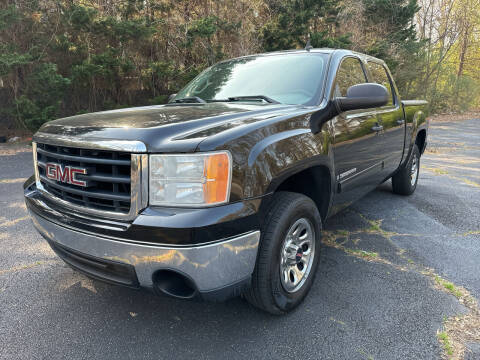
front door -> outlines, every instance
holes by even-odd
[[[386,87],[389,93],[389,102],[384,106],[377,109],[377,119],[380,125],[383,126],[383,142],[382,147],[384,155],[384,168],[383,172],[384,178],[388,176],[398,168],[402,157],[404,147],[405,127],[405,121],[403,111],[400,103],[397,98],[390,76],[382,63],[372,61],[368,61],[369,78],[370,82],[374,82],[382,85]]]
[[[334,128],[334,152],[335,173],[338,185],[337,191],[334,202],[334,212],[350,204],[374,188],[381,182],[383,162],[382,139],[382,128],[378,121],[375,110],[366,109],[364,110],[354,110],[341,113],[331,121]],[[333,97],[345,97],[348,88],[354,85],[367,82],[363,64],[357,57],[346,57],[342,61],[336,76]]]

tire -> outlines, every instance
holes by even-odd
[[[420,152],[418,148],[417,144],[415,144],[412,151],[412,155],[407,164],[392,177],[392,184],[393,192],[397,194],[404,195],[411,195],[415,191],[418,181],[419,172],[420,166]]]
[[[279,192],[274,195],[261,230],[261,238],[255,267],[252,277],[251,287],[244,293],[244,297],[253,305],[258,308],[275,315],[283,314],[297,307],[303,300],[311,288],[319,261],[322,224],[319,212],[314,202],[309,198],[301,194],[289,192]],[[287,234],[291,236],[287,240]]]

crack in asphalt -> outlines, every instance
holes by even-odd
[[[39,266],[51,264],[62,264],[62,262],[58,259],[52,259],[48,260],[40,260],[33,263],[26,264],[22,264],[6,269],[4,269],[0,270],[0,276],[11,273],[13,273],[17,272],[34,268]]]
[[[438,175],[443,175],[447,177],[452,179],[457,180],[465,184],[473,187],[480,188],[480,184],[476,182],[463,177],[459,177],[457,176],[451,175],[445,170],[437,168],[423,166],[422,164],[421,168],[431,172]]]
[[[6,220],[5,218],[1,219],[5,222],[1,223],[0,222],[0,227],[10,227],[22,221],[29,220],[31,216],[27,215],[25,216],[11,220]]]
[[[0,184],[5,184],[22,183],[24,182],[28,179],[26,178],[18,178],[14,179],[0,179]]]

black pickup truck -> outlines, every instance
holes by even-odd
[[[424,101],[402,101],[388,68],[382,60],[345,50],[311,49],[253,55],[221,62],[204,71],[164,105],[125,109],[75,116],[46,123],[34,136],[33,145],[35,173],[24,185],[25,200],[36,228],[60,257],[73,268],[97,279],[134,288],[145,288],[179,298],[200,298],[217,301],[241,294],[255,306],[275,314],[287,312],[299,304],[311,288],[319,259],[322,225],[326,219],[391,177],[393,192],[403,195],[413,194],[417,184],[420,158],[426,146],[428,126]]]

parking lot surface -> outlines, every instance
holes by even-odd
[[[347,209],[328,220],[323,238],[324,246],[314,286],[303,304],[295,311],[285,316],[275,317],[258,311],[239,298],[221,304],[181,301],[105,284],[78,274],[62,263],[34,229],[24,205],[22,183],[33,172],[31,152],[27,148],[3,147],[0,152],[0,359],[85,359],[89,358],[116,359],[130,358],[181,359],[284,359],[438,359],[450,351],[456,356],[464,351],[465,359],[480,359],[480,315],[476,302],[480,296],[480,118],[462,121],[432,123],[427,150],[421,160],[421,171],[417,191],[409,197],[393,195],[390,180]]]

